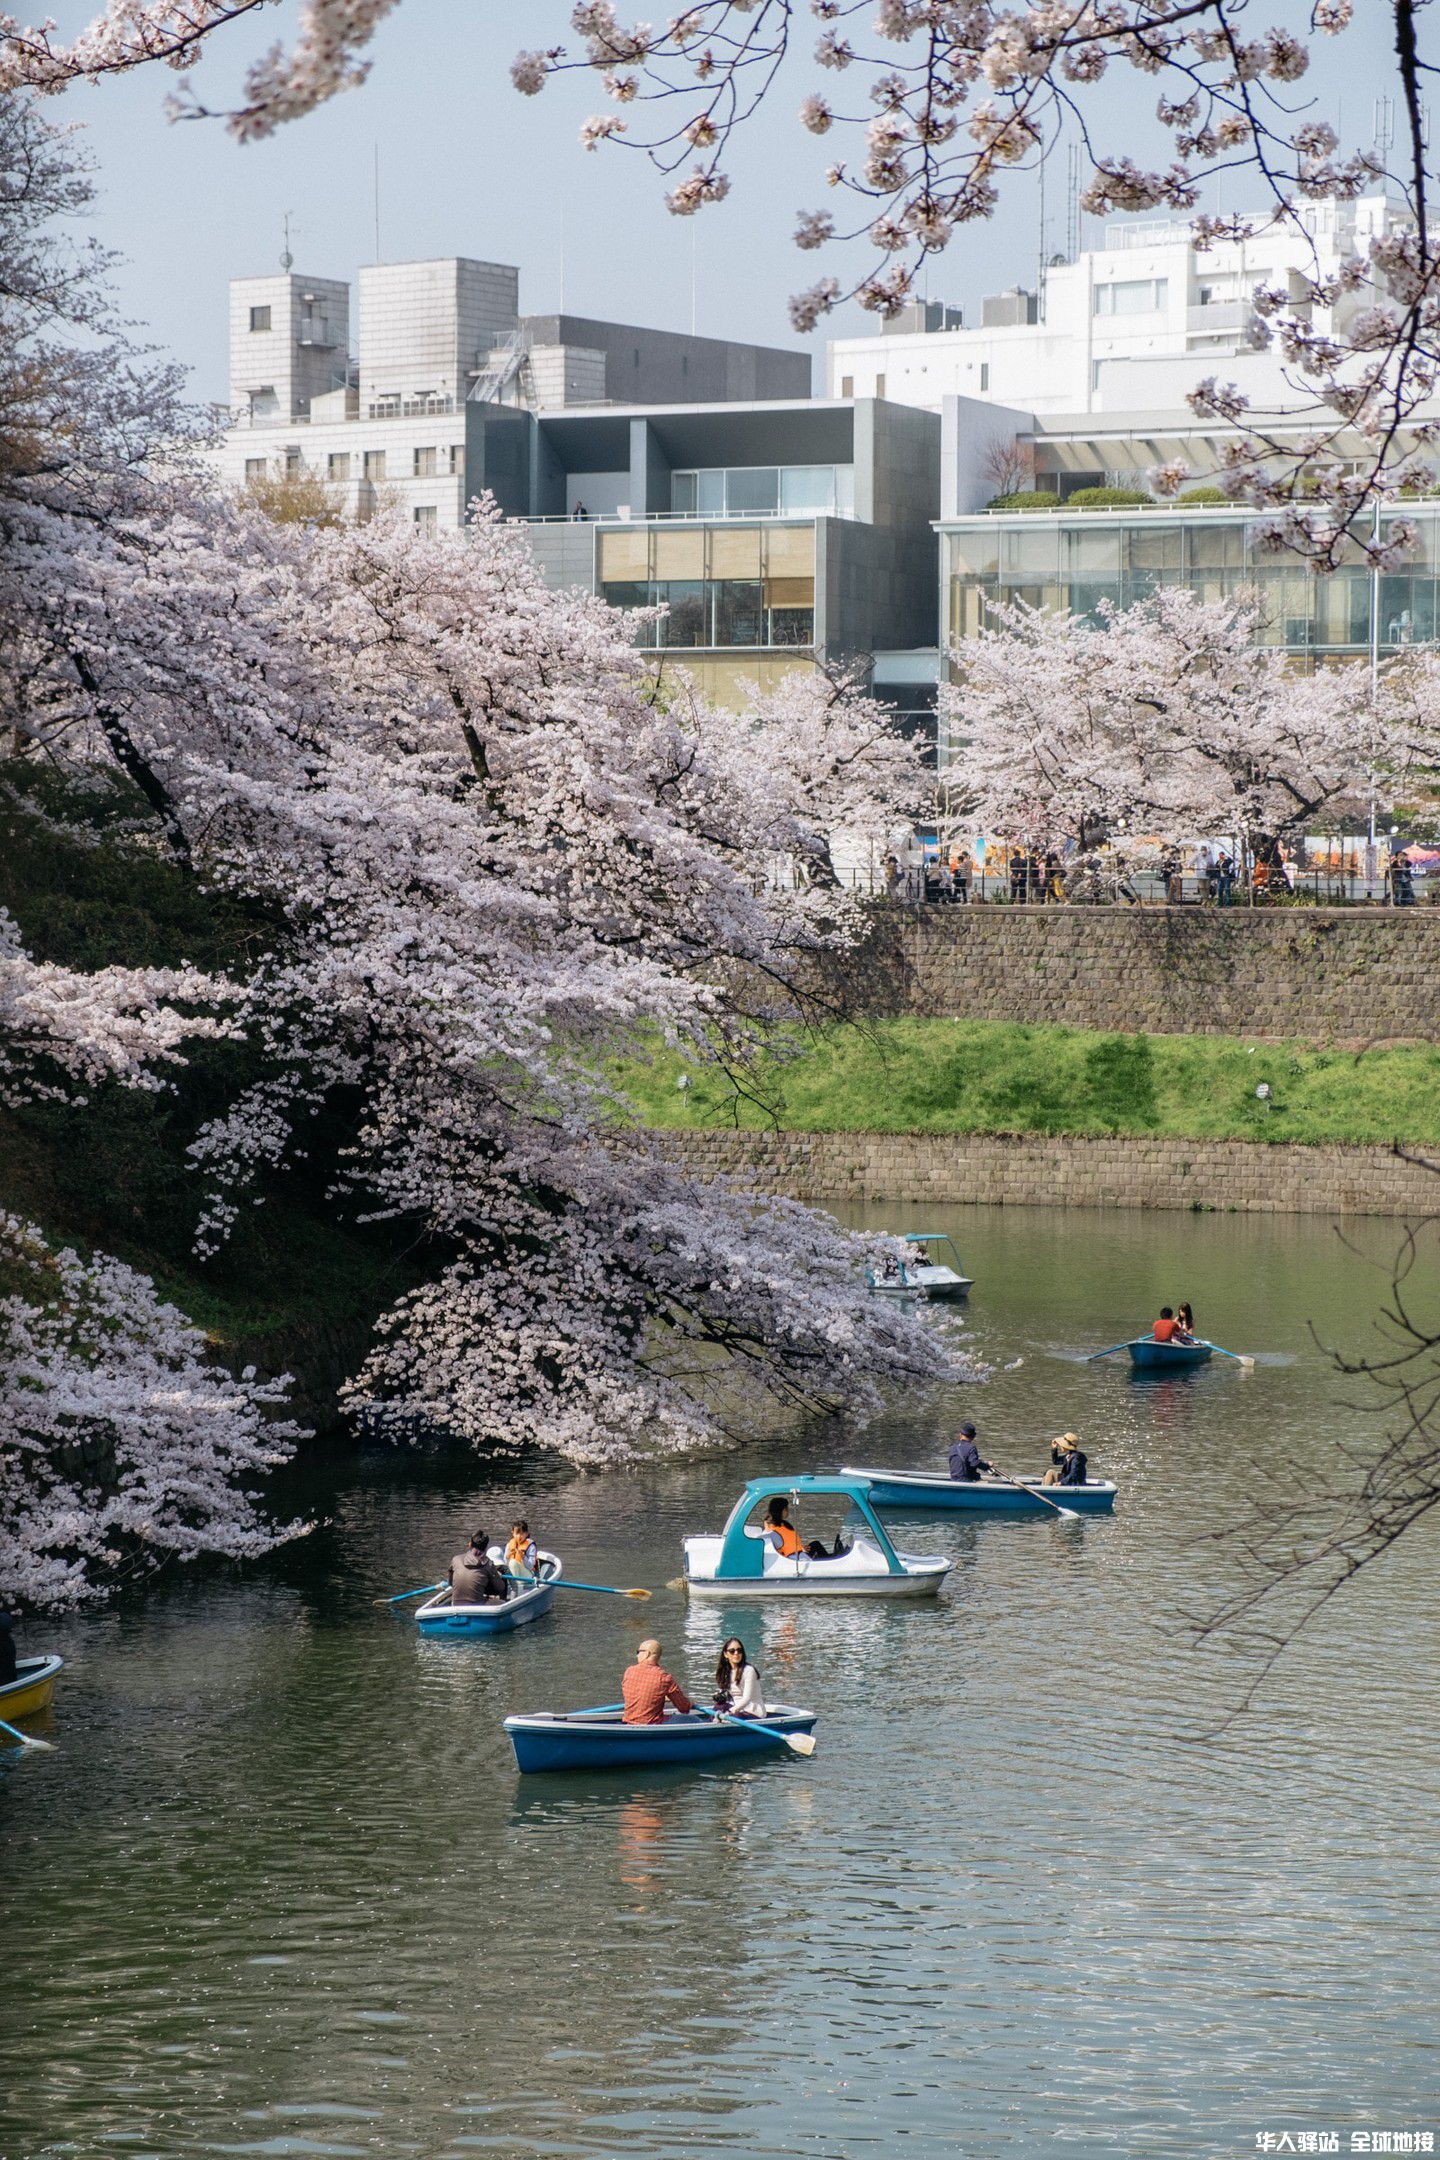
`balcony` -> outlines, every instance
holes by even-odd
[[[1239,332],[1246,326],[1253,311],[1249,300],[1229,300],[1186,308],[1186,329],[1188,335],[1201,335]]]

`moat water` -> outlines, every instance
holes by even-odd
[[[1398,1226],[1276,1219],[974,1210],[913,1226],[953,1229],[977,1286],[963,1325],[998,1375],[985,1387],[895,1406],[861,1438],[827,1430],[705,1461],[602,1476],[378,1455],[315,1471],[307,1499],[329,1522],[312,1539],[240,1574],[160,1583],[123,1607],[27,1631],[69,1658],[46,1755],[0,1757],[0,2156],[310,2156],[518,2160],[680,2156],[1242,2156],[1266,2133],[1439,2132],[1435,1537],[1423,1528],[1319,1616],[1242,1717],[1225,1722],[1254,1673],[1237,1643],[1196,1648],[1184,1622],[1224,1593],[1231,1561],[1204,1534],[1237,1508],[1259,1467],[1294,1458],[1326,1469],[1339,1441],[1372,1438],[1314,1338],[1360,1348],[1381,1300]],[[684,1532],[718,1526],[744,1476],[858,1460],[919,1467],[962,1414],[1007,1469],[1042,1467],[1048,1434],[1069,1425],[1123,1490],[1111,1522],[906,1520],[902,1543],[955,1556],[939,1605],[694,1608],[668,1590]],[[499,1725],[507,1711],[609,1700],[638,1637],[658,1633],[672,1669],[701,1688],[729,1627],[745,1636],[770,1694],[820,1708],[818,1753],[716,1770],[521,1780]],[[572,1594],[550,1618],[491,1644],[434,1646],[372,1597],[433,1579],[476,1518],[500,1526],[519,1510],[580,1579],[655,1587],[648,1606]],[[1259,1360],[1149,1385],[1082,1357],[1188,1295],[1202,1330]]]

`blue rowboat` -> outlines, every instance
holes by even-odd
[[[1149,1337],[1130,1341],[1127,1346],[1132,1365],[1141,1370],[1180,1370],[1199,1366],[1209,1361],[1213,1353],[1213,1345],[1206,1341],[1190,1343],[1162,1342]]]
[[[741,1723],[722,1723],[698,1714],[668,1713],[659,1724],[625,1725],[620,1712],[537,1713],[507,1717],[504,1722],[521,1773],[589,1770],[723,1761],[738,1755],[760,1752],[785,1752],[784,1735],[810,1732],[818,1719],[815,1711],[783,1705],[768,1709],[763,1723],[774,1730],[768,1734]]]
[[[1011,1482],[986,1478],[973,1481],[954,1480],[947,1476],[847,1467],[841,1475],[866,1482],[872,1505],[889,1510],[954,1511],[1054,1519],[1054,1509],[1034,1493],[1042,1491],[1061,1508],[1087,1514],[1112,1514],[1118,1487],[1113,1482],[1096,1480],[1081,1486],[1043,1487],[1040,1479],[1026,1476]]]
[[[486,1637],[507,1633],[543,1616],[554,1605],[555,1585],[562,1575],[562,1565],[557,1555],[545,1550],[537,1554],[538,1577],[508,1576],[515,1588],[503,1602],[454,1606],[448,1586],[418,1609],[415,1622],[426,1638]],[[503,1557],[500,1547],[491,1547],[490,1556],[498,1565]]]

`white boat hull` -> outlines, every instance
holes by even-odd
[[[684,1540],[686,1590],[693,1598],[718,1600],[856,1596],[902,1598],[933,1596],[938,1592],[951,1565],[948,1558],[897,1553],[902,1572],[890,1569],[880,1548],[872,1540],[859,1536],[846,1554],[827,1558],[783,1558],[772,1550],[765,1551],[761,1573],[723,1574],[717,1572],[723,1551],[721,1538],[698,1536]]]
[[[724,1602],[803,1597],[880,1597],[913,1599],[937,1594],[949,1565],[937,1571],[923,1575],[907,1573],[874,1577],[840,1577],[827,1581],[815,1578],[783,1580],[763,1577],[746,1580],[685,1577],[685,1587],[690,1598]]]

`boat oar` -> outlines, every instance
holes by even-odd
[[[754,1730],[781,1741],[793,1752],[808,1757],[814,1753],[817,1743],[812,1735],[804,1733],[788,1733],[750,1717],[739,1717],[712,1709],[708,1710],[697,1704],[694,1708],[698,1714],[744,1730]]]
[[[1000,1472],[992,1467],[991,1475],[1028,1496],[1054,1509],[1056,1513],[1065,1519],[1078,1522],[1082,1519],[1080,1511],[1071,1509],[1054,1500],[1034,1486],[1023,1483]]]
[[[1256,1362],[1253,1356],[1239,1354],[1231,1352],[1221,1346],[1211,1343],[1210,1347],[1213,1353],[1227,1357],[1239,1363],[1246,1368],[1253,1368]]]
[[[1088,1355],[1084,1362],[1092,1362],[1105,1358],[1129,1347],[1129,1339],[1105,1349]]]
[[[437,1583],[398,1593],[391,1597],[372,1599],[372,1604],[378,1607],[383,1607],[425,1595],[445,1587],[444,1583]]]
[[[547,1586],[559,1589],[569,1589],[599,1594],[617,1595],[633,1600],[649,1600],[653,1594],[649,1589],[639,1587],[617,1588],[587,1584],[562,1577]]]
[[[0,1729],[7,1733],[24,1748],[40,1751],[53,1751],[53,1743],[26,1734],[16,1727],[0,1718]]]

